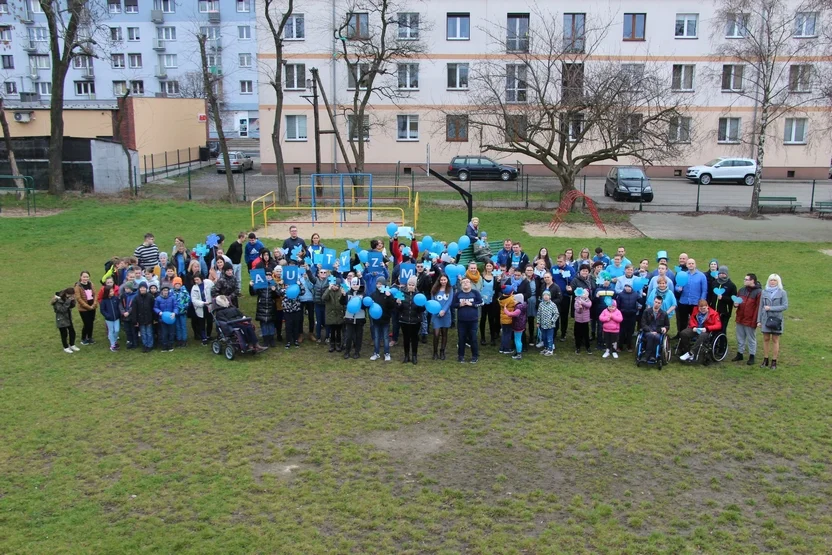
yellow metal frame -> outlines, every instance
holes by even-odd
[[[319,213],[317,222],[310,221],[309,223],[313,226],[317,224],[324,225],[328,225],[329,221],[321,221],[320,217],[320,213],[332,213],[333,234],[336,234],[338,225],[344,223],[339,219],[338,212],[346,209],[342,207],[324,207],[326,208],[307,206],[286,207],[274,206],[268,206],[264,208],[264,225],[267,226],[269,221],[267,216],[270,211],[314,211]],[[379,211],[397,212],[399,216],[399,224],[404,226],[405,220],[404,210],[399,207],[355,207],[358,211],[369,210],[374,212]],[[385,219],[376,221],[366,222],[368,226],[373,224],[378,225],[385,225],[391,220]],[[281,221],[277,220],[272,223],[281,223]],[[350,221],[350,223],[365,223],[363,222],[354,222]]]
[[[373,185],[374,192],[378,189],[407,189],[407,207],[410,208],[412,203],[412,190],[410,186],[402,185],[397,186],[395,185],[388,186],[380,185]],[[345,191],[348,187],[350,190],[350,207],[356,207],[356,197],[355,192],[357,188],[368,188],[368,185],[348,185],[344,185]],[[307,198],[311,198],[311,191],[312,187],[321,187],[317,185],[303,184],[296,187],[296,207],[300,209],[299,201],[301,197],[299,192],[302,190],[309,189],[310,193]],[[383,197],[384,200],[389,200],[395,197]],[[363,199],[367,199],[366,194],[363,198]],[[345,202],[347,199],[345,193]]]
[[[419,193],[417,192],[415,196],[413,207],[413,227],[414,231],[416,231],[418,223],[420,208]]]
[[[271,207],[276,206],[276,197],[274,191],[271,191],[255,199],[251,203],[251,226],[253,230],[255,227],[255,215],[262,213],[264,216],[264,226],[267,225],[266,211]],[[255,213],[255,204],[258,202],[262,204],[262,208]],[[266,205],[266,199],[270,198],[271,200],[270,204]]]

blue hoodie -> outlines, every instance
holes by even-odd
[[[560,267],[556,266],[551,269],[551,273],[554,283],[560,288],[562,296],[566,296],[570,294],[566,288],[571,282],[576,275],[574,270],[570,265],[566,265],[561,269]],[[561,270],[568,273],[568,277],[561,274]]]
[[[263,243],[259,239],[252,245],[250,242],[246,241],[244,246],[245,258],[246,264],[250,266],[255,259],[259,257],[261,251],[264,247]],[[290,256],[290,254],[286,256]]]

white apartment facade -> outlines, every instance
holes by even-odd
[[[578,34],[603,27],[588,59],[615,60],[630,67],[644,64],[663,73],[672,92],[685,99],[688,131],[673,130],[689,140],[682,156],[648,169],[653,176],[683,175],[684,168],[720,156],[754,156],[746,135],[758,113],[754,101],[735,93],[748,83],[741,64],[721,59],[713,53],[719,40],[742,39],[742,26],[716,29],[716,3],[684,0],[629,0],[576,3],[559,0],[514,1],[464,0],[397,1],[397,7],[408,25],[398,32],[403,41],[417,37],[427,45],[425,55],[402,61],[389,83],[402,94],[398,99],[374,98],[368,111],[371,127],[366,146],[366,171],[389,171],[398,163],[415,169],[430,160],[432,166],[442,172],[453,155],[482,153],[475,128],[459,130],[447,114],[463,114],[470,108],[472,83],[468,78],[482,62],[515,62],[517,57],[506,50],[506,41],[518,40],[526,27],[533,27],[551,15]],[[361,11],[344,0],[297,0],[290,35],[285,36],[285,98],[281,134],[287,173],[301,167],[305,174],[314,169],[315,156],[309,68],[317,67],[329,102],[337,106],[351,102],[355,84],[345,62],[338,54],[340,46],[334,32],[349,15],[351,5],[357,27],[363,23]],[[823,104],[814,103],[779,119],[767,135],[766,175],[771,177],[826,178],[832,147],[829,130],[829,109]],[[260,79],[261,158],[264,172],[275,172],[275,156],[269,139],[274,121],[275,95],[264,76]],[[808,95],[816,85],[807,76],[821,74],[817,66],[830,63],[828,57],[797,58],[789,78]],[[320,136],[323,172],[347,170],[331,133]],[[793,40],[817,40],[821,14],[804,14]],[[260,70],[268,73],[274,68],[274,49],[267,32],[258,31]],[[528,157],[484,152],[504,163],[524,162],[527,173],[548,173],[540,163]],[[631,160],[601,162],[586,169],[588,175],[604,175],[610,166]],[[348,119],[338,111],[337,123],[345,142],[348,134]],[[321,130],[332,128],[321,101],[320,114]],[[265,29],[261,6],[258,10],[258,29]]]

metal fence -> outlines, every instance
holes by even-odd
[[[188,169],[196,169],[214,164],[209,157],[206,147],[195,146],[186,148],[162,152],[154,154],[143,155],[141,161],[142,183],[150,182],[158,178],[180,175]]]

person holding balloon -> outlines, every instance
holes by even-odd
[[[707,301],[708,286],[707,279],[703,273],[697,269],[696,261],[692,258],[687,258],[686,263],[687,272],[681,272],[676,275],[676,283],[678,295],[678,319],[677,324],[680,336],[691,316],[696,312],[699,301],[703,300]]]
[[[448,338],[448,333],[451,323],[451,310],[454,296],[453,287],[447,274],[442,274],[434,285],[431,292],[431,300],[426,309],[433,315],[432,322],[434,332],[433,347],[433,360],[445,360],[445,354]],[[455,268],[452,271],[455,276],[456,267],[448,264],[447,268]]]
[[[359,359],[363,338],[363,331],[366,319],[366,314],[362,303],[365,298],[362,291],[362,283],[360,278],[356,277],[352,277],[349,282],[350,286],[349,290],[341,299],[341,303],[345,305],[346,309],[344,317],[344,359],[352,358]]]
[[[403,339],[404,356],[402,363],[411,363],[416,365],[418,360],[419,330],[427,299],[424,294],[418,293],[416,276],[411,276],[408,280],[405,287],[396,300],[399,323],[401,327]]]
[[[369,309],[370,316],[372,320],[371,328],[373,340],[374,351],[369,360],[374,361],[379,359],[383,350],[385,361],[390,361],[390,345],[388,339],[390,320],[396,304],[385,277],[378,277],[375,281],[375,289],[369,297],[364,299],[364,303]]]
[[[175,339],[175,334],[176,304],[175,299],[170,294],[170,287],[166,285],[162,287],[159,297],[156,298],[154,305],[154,312],[159,319],[160,325],[160,341],[163,352],[169,352],[173,351],[173,342]]]
[[[302,332],[302,305],[298,298],[304,290],[301,280],[299,278],[295,284],[288,284],[284,282],[281,286],[276,286],[276,293],[278,297],[282,298],[283,317],[286,323],[286,341],[285,348],[288,349],[292,346],[299,348],[300,346],[299,339]]]

